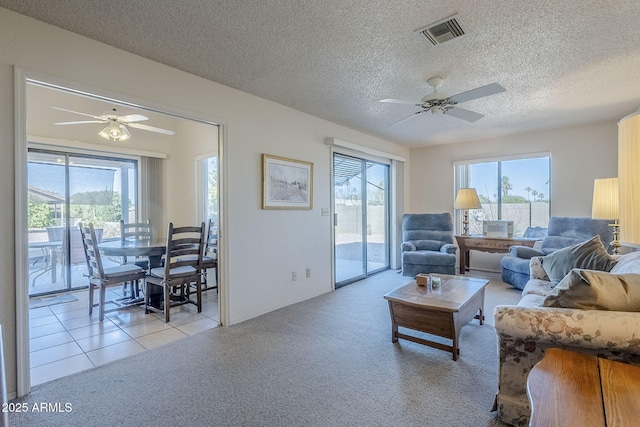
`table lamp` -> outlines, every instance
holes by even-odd
[[[592,218],[597,219],[613,219],[615,223],[609,224],[613,229],[614,240],[610,243],[613,247],[613,254],[619,254],[620,240],[620,225],[618,221],[619,215],[619,205],[618,178],[609,178],[605,179],[596,179],[594,182],[594,187],[592,209]]]
[[[455,201],[454,208],[463,210],[464,214],[463,219],[463,231],[462,235],[467,236],[469,233],[468,210],[471,209],[477,209],[481,208],[481,204],[475,188],[460,188],[457,193]]]
[[[618,123],[618,169],[620,238],[622,246],[640,247],[640,109],[622,119]]]

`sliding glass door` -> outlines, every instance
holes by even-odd
[[[334,227],[335,285],[339,287],[363,278],[372,273],[389,268],[389,165],[339,154],[334,154]]]
[[[66,291],[88,286],[86,261],[77,223],[93,223],[99,240],[119,238],[119,222],[122,217],[127,223],[137,218],[137,161],[42,150],[30,149],[28,156],[28,227],[30,296]],[[102,261],[115,263],[105,257]]]

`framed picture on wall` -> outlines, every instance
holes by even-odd
[[[313,193],[313,163],[264,154],[263,155],[263,198],[262,209],[312,209]]]

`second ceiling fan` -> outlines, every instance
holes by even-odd
[[[94,115],[75,111],[57,107],[50,107],[53,109],[72,113],[92,118],[93,120],[74,121],[66,122],[58,122],[53,125],[66,125],[89,124],[94,123],[107,124],[107,126],[99,132],[99,135],[106,139],[117,141],[124,141],[130,138],[131,134],[127,127],[169,135],[175,135],[173,131],[152,126],[140,123],[139,122],[148,120],[148,117],[140,114],[134,114],[119,116],[115,108],[101,115]]]
[[[430,111],[433,114],[444,114],[470,122],[474,122],[484,117],[484,115],[465,109],[458,107],[457,104],[468,101],[500,93],[507,91],[500,84],[494,83],[451,96],[447,96],[437,91],[443,80],[441,77],[433,77],[426,81],[433,90],[433,92],[425,96],[419,102],[394,99],[384,99],[379,102],[409,105],[414,105],[422,110],[417,111],[406,117],[389,125],[390,126],[396,125],[419,115]]]

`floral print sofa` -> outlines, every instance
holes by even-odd
[[[526,389],[526,382],[529,371],[541,359],[548,348],[560,348],[595,355],[609,359],[640,365],[640,312],[631,312],[543,307],[542,303],[546,295],[554,288],[542,266],[542,257],[534,257],[530,263],[530,279],[523,290],[521,299],[516,306],[496,306],[494,313],[494,323],[498,339],[499,362],[498,371],[498,390],[494,406],[500,419],[506,423],[516,426],[528,426],[531,411]],[[640,252],[633,252],[621,256],[609,274],[640,273]]]

